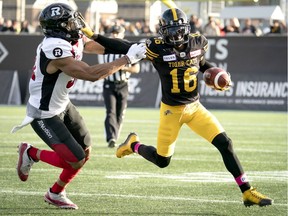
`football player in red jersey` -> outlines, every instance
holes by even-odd
[[[62,169],[62,171],[58,179],[47,192],[44,197],[45,201],[60,208],[73,209],[78,209],[78,206],[68,199],[65,192],[65,188],[75,177],[89,158],[91,150],[91,143],[90,134],[81,116],[74,105],[71,102],[68,95],[70,90],[73,86],[77,79],[95,81],[106,77],[121,69],[128,64],[133,64],[145,57],[145,45],[140,44],[136,44],[130,47],[125,56],[109,63],[101,64],[90,66],[81,60],[84,52],[97,54],[114,53],[113,49],[109,50],[94,41],[87,38],[81,31],[85,24],[82,16],[68,5],[60,3],[54,3],[44,8],[40,14],[39,19],[45,37],[38,47],[36,59],[29,85],[29,90],[30,96],[27,105],[27,115],[22,124],[13,128],[12,132],[15,132],[25,126],[30,124],[39,137],[53,150],[41,150],[27,143],[21,143],[19,146],[19,157],[17,167],[18,176],[23,181],[27,180],[31,168],[34,163],[40,161]]]
[[[136,133],[130,133],[124,143],[119,146],[116,152],[116,156],[120,158],[133,153],[137,153],[149,161],[161,168],[167,167],[173,155],[178,135],[183,124],[186,124],[191,130],[211,143],[218,149],[222,156],[225,165],[227,169],[233,176],[240,189],[243,194],[243,201],[245,206],[257,205],[262,206],[271,205],[273,201],[268,197],[258,192],[249,183],[241,165],[233,149],[232,142],[219,122],[214,115],[207,110],[199,101],[198,84],[198,80],[197,76],[199,72],[203,72],[207,69],[213,67],[208,61],[205,61],[205,56],[208,46],[208,41],[202,34],[190,34],[190,27],[185,14],[180,9],[172,8],[165,11],[162,15],[159,21],[160,29],[159,31],[160,37],[152,37],[146,41],[147,51],[147,59],[150,60],[158,72],[161,81],[162,89],[162,97],[160,109],[160,121],[158,131],[157,148],[142,144]],[[108,45],[107,39],[100,36],[96,36],[101,45]],[[226,88],[217,90],[228,90]],[[90,37],[94,37],[90,32]],[[109,43],[112,47],[114,43]]]

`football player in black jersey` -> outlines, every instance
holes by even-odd
[[[136,133],[130,133],[125,141],[118,148],[115,155],[120,158],[133,153],[137,153],[146,159],[161,168],[168,167],[174,151],[177,137],[183,124],[186,124],[191,130],[211,143],[218,149],[222,156],[225,165],[227,169],[233,176],[243,194],[243,201],[245,206],[257,205],[264,206],[272,204],[272,199],[258,192],[251,186],[233,149],[232,142],[219,122],[214,115],[207,110],[199,101],[198,84],[198,80],[197,76],[199,72],[203,72],[212,66],[209,62],[205,61],[205,54],[207,50],[208,41],[202,34],[190,34],[190,27],[185,14],[180,9],[172,8],[165,11],[162,15],[159,21],[160,29],[159,31],[160,37],[152,37],[146,41],[146,58],[151,61],[158,73],[161,81],[162,89],[162,97],[160,109],[160,121],[158,131],[157,148],[140,143],[140,140]],[[103,45],[108,45],[106,39],[98,35],[96,40]],[[216,89],[219,90],[227,90],[225,89]]]

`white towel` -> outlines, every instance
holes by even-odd
[[[26,126],[31,123],[31,122],[35,119],[28,116],[26,116],[20,125],[15,126],[12,128],[11,133],[14,133]]]

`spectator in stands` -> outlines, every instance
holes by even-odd
[[[139,32],[135,25],[136,24],[131,23],[127,26],[126,33],[127,31],[126,35],[135,36],[139,36],[140,33]]]
[[[29,22],[26,20],[25,20],[21,22],[21,26],[20,33],[29,33]]]
[[[245,23],[243,28],[242,29],[241,33],[247,35],[256,35],[256,27],[252,24],[252,20],[249,18],[247,19],[245,19]]]
[[[19,21],[15,20],[12,20],[12,25],[14,30],[15,28],[15,33],[19,33],[21,28]]]
[[[3,17],[0,17],[0,32],[2,32],[2,30],[4,27],[4,23],[5,21]]]
[[[196,24],[196,28],[198,33],[202,34],[203,32],[203,26],[202,28],[203,24],[203,20],[200,18],[198,18]]]
[[[202,20],[200,19],[195,15],[191,15],[190,18],[189,24],[191,29],[190,32],[193,33],[202,33]]]
[[[100,25],[99,34],[109,34],[109,29],[111,28],[112,22],[110,19],[101,19],[100,21]]]
[[[124,18],[120,17],[115,20],[115,25],[124,26],[126,25],[126,22]]]
[[[153,34],[153,32],[151,31],[149,26],[148,25],[144,25],[142,28],[142,34],[149,36]]]
[[[283,21],[280,21],[280,25],[282,29],[282,33],[286,33],[287,35],[288,31],[287,26],[285,20],[281,20]]]
[[[208,19],[208,23],[204,26],[203,30],[203,34],[206,36],[220,36],[220,29],[218,25],[216,23],[214,19],[215,18],[210,16]]]
[[[7,19],[5,22],[5,24],[3,28],[2,27],[2,32],[16,32],[16,30],[13,25],[13,23],[11,19]]]
[[[139,21],[136,21],[135,23],[135,27],[139,33],[140,34],[144,33],[143,32],[143,25],[144,27],[143,22]]]
[[[225,33],[223,29],[224,29],[224,25],[223,24],[219,18],[214,18],[214,21],[215,23],[218,27],[220,31],[220,36],[225,36]]]
[[[196,28],[195,25],[197,21],[197,16],[192,14],[190,17],[190,21],[189,21],[191,32],[192,33],[196,32]]]
[[[223,31],[224,31],[226,35],[236,34],[240,33],[240,24],[238,18],[235,17],[229,20],[227,25],[224,27]]]
[[[274,33],[278,34],[285,33],[286,31],[286,27],[285,23],[280,21],[281,20],[273,20],[273,22],[271,26],[270,27],[270,32],[268,32],[274,34]]]

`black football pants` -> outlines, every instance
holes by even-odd
[[[128,83],[126,82],[114,82],[104,81],[103,89],[103,93],[104,101],[106,109],[106,116],[104,124],[105,124],[106,139],[107,143],[110,139],[114,139],[117,140],[120,132],[125,112],[127,106],[128,90]]]

